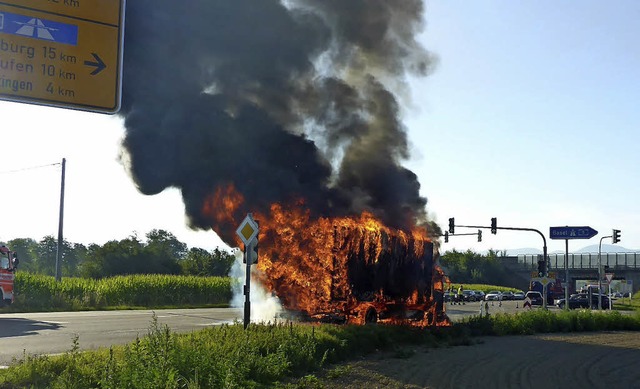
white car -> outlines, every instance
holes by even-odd
[[[497,291],[489,291],[485,296],[485,301],[497,301],[501,299],[501,292]]]

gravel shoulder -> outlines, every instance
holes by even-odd
[[[319,382],[311,383],[299,387],[346,388],[555,388],[640,388],[640,332],[598,332],[596,333],[542,334],[527,336],[485,337],[474,339],[477,343],[472,345],[430,349],[419,346],[407,347],[392,353],[377,353],[360,360],[332,367],[317,375]]]

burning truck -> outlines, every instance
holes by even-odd
[[[450,325],[443,303],[443,296],[445,276],[437,263],[438,254],[425,228],[415,228],[409,232],[389,228],[371,214],[365,212],[358,217],[312,217],[309,211],[298,207],[284,207],[275,203],[268,213],[255,216],[260,222],[260,254],[254,278],[278,299],[287,312],[287,316],[305,320],[336,323],[366,324],[380,322],[419,326]],[[220,208],[206,207],[205,212]]]

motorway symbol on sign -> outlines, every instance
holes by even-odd
[[[0,6],[0,100],[14,101],[106,113],[116,113],[120,108],[121,92],[125,0],[63,1],[23,0],[1,0]]]
[[[577,227],[570,227],[567,226],[563,227],[550,227],[550,239],[589,239],[593,237],[599,233],[592,228],[587,226]]]

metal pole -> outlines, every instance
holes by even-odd
[[[548,272],[549,262],[548,263],[547,250],[546,239],[543,233],[536,229],[530,228],[508,227],[496,227],[496,229],[501,230],[529,231],[538,233],[543,239],[543,259],[546,263],[547,272]],[[547,309],[547,297],[546,293],[547,289],[546,285],[543,285],[543,309]],[[471,228],[490,229],[491,227],[482,226],[462,225],[456,225],[455,227],[467,228]],[[548,275],[546,274],[543,276],[545,277]]]
[[[543,276],[546,278],[548,274],[549,268],[549,264],[547,256],[547,251],[546,240],[542,234],[540,233],[543,238],[544,243],[543,250],[543,259],[546,263],[545,267],[547,272],[548,273]],[[548,288],[548,284],[545,282],[543,286],[543,309],[547,309]]]
[[[57,244],[56,264],[55,275],[56,281],[61,281],[61,266],[63,246],[63,227],[64,205],[65,179],[66,161],[65,157],[62,160],[61,187],[59,213],[58,239]]]
[[[564,292],[565,300],[565,310],[569,310],[569,280],[568,259],[569,252],[568,243],[568,239],[565,239],[565,258],[564,262],[565,272],[565,288]]]
[[[599,293],[598,300],[598,310],[602,310],[601,292],[602,286],[602,274],[601,253],[601,248],[603,239],[608,238],[612,238],[613,236],[611,235],[609,236],[605,236],[601,237],[599,244],[598,259],[598,286],[599,288],[598,293]]]
[[[245,296],[244,311],[244,329],[246,330],[250,322],[250,312],[251,308],[250,297],[250,278],[251,266],[250,262],[251,260],[249,251],[252,245],[248,244],[245,247],[245,253],[244,253],[246,265],[246,278],[244,292]]]
[[[602,310],[602,305],[601,292],[600,294],[601,288],[602,273],[601,256],[601,250],[602,240],[605,238],[603,237],[602,236],[599,242],[598,261],[598,288],[599,286],[598,293],[598,310]]]

